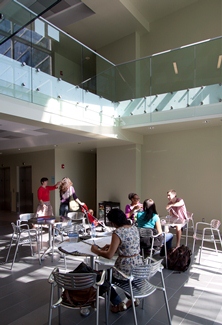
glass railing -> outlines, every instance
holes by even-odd
[[[115,65],[46,21],[40,18],[20,30],[12,37],[3,43],[0,47],[1,60],[7,63],[0,72],[0,79],[1,85],[5,85],[0,91],[6,95],[8,89],[8,95],[17,97],[21,96],[39,105],[45,105],[52,98],[76,103],[89,104],[89,98],[93,99],[93,104],[100,103],[102,98],[117,104],[127,100],[134,100],[130,106],[137,105],[139,98],[142,103],[141,109],[148,112],[154,109],[162,110],[168,107],[174,107],[174,96],[176,92],[182,97],[177,100],[177,107],[195,104],[195,98],[199,100],[201,96],[197,92],[203,93],[203,88],[210,85],[222,84],[221,66],[222,62],[222,41],[221,37],[172,50],[122,64]],[[219,100],[218,95],[207,94],[210,103]],[[193,88],[195,91],[192,100],[189,98]],[[7,22],[5,21],[4,29],[6,34]],[[3,57],[11,60],[6,62]],[[4,34],[0,29],[0,35]],[[142,102],[146,99],[146,105]],[[22,72],[20,67],[24,68]],[[90,97],[89,94],[95,95]]]
[[[4,43],[8,39],[13,35],[14,35],[25,26],[41,15],[62,0],[49,0],[45,1],[37,0],[33,1],[21,0],[9,0],[7,1],[1,1],[0,12],[0,44]]]

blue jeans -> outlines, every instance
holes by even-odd
[[[165,234],[166,238],[166,248],[169,249],[172,247],[173,234],[169,232],[170,233],[167,233]]]

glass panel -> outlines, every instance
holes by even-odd
[[[37,17],[41,15],[50,8],[62,0],[50,0],[44,1],[40,0],[36,1],[24,0],[12,0],[1,3],[1,10],[2,18],[0,22],[0,44],[1,44],[14,35],[22,28],[32,21]]]
[[[222,79],[221,80],[222,58],[222,39],[216,39],[214,40],[208,41],[204,43],[199,44],[195,46],[196,52],[196,86],[201,86],[210,85],[218,83],[221,83]]]
[[[50,98],[55,98],[56,102],[69,101],[77,103],[87,103],[85,107],[91,104],[100,107],[102,100],[106,99],[114,102],[127,101],[127,109],[122,110],[127,116],[131,111],[135,115],[157,111],[161,113],[158,119],[165,116],[164,111],[172,109],[201,105],[217,102],[221,97],[218,93],[221,87],[217,86],[222,82],[221,74],[222,64],[222,39],[220,38],[174,50],[116,66],[43,19],[40,18],[20,30],[18,25],[9,23],[4,18],[3,22],[4,28],[0,32],[8,33],[11,27],[19,30],[17,34],[0,45],[0,52],[5,58],[15,59],[3,64],[3,69],[1,75],[3,88],[2,92],[27,100],[32,100],[39,105],[46,105]],[[110,104],[104,101],[103,106],[107,105],[106,114],[112,111]],[[206,85],[216,85],[217,88],[207,89]],[[13,75],[12,79],[8,78],[9,72]],[[20,63],[25,63],[27,69]]]
[[[194,85],[194,70],[195,66],[194,55],[194,47],[189,47],[181,49],[172,51],[155,56],[153,56],[151,60],[152,64],[152,74],[151,79],[152,87],[152,95],[164,93],[173,92],[181,89],[192,88]]]

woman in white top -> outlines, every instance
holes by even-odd
[[[72,181],[67,177],[64,177],[59,188],[60,192],[60,207],[59,212],[61,221],[63,221],[63,219],[66,219],[67,214],[70,210],[69,209],[69,205],[70,197],[74,197],[72,198],[80,205],[84,205],[84,203],[80,201],[76,194]]]

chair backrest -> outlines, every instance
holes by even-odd
[[[70,290],[79,290],[89,288],[95,284],[96,282],[96,276],[98,276],[94,273],[61,273],[58,269],[54,271],[53,272],[54,280],[60,288],[62,288]]]
[[[216,219],[212,219],[210,225],[211,223],[211,227],[217,229],[220,227],[221,222],[220,221]]]
[[[28,222],[28,220],[29,220],[34,217],[35,217],[36,214],[34,213],[26,213],[24,214],[20,214],[19,216],[19,220],[17,220],[17,224],[20,224],[22,222]]]
[[[159,271],[161,271],[163,267],[161,263],[162,263],[162,259],[154,262],[149,263],[150,259],[148,258],[146,262],[149,264],[139,265],[137,265],[133,267],[132,272],[134,279],[143,278],[147,278],[148,280],[152,277]]]
[[[82,212],[69,212],[67,215],[68,218],[74,221],[75,220],[83,220],[84,216],[84,213]]]
[[[11,223],[13,230],[13,232],[16,234],[20,232],[20,228],[12,222]]]
[[[153,235],[153,230],[149,228],[138,228],[140,236],[140,237],[144,238],[142,237],[152,237]]]
[[[188,211],[187,210],[187,215],[188,219],[193,219],[193,213]]]

